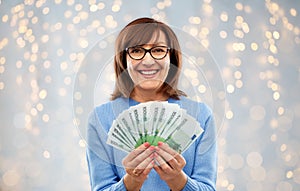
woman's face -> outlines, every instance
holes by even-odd
[[[161,87],[167,76],[169,70],[170,62],[170,56],[168,50],[163,47],[167,47],[166,37],[164,33],[160,31],[158,40],[155,35],[147,44],[141,45],[136,45],[137,49],[133,48],[128,50],[127,57],[127,66],[129,74],[134,83],[134,91],[140,91],[138,90],[147,91],[151,91],[156,90]],[[139,60],[134,59],[129,56],[128,53],[134,54],[138,54],[141,49],[139,48],[143,48],[147,50],[152,49],[152,53],[155,57],[155,55],[164,54],[164,51],[167,51],[167,55],[161,59],[156,59],[151,56],[149,51],[143,58]]]

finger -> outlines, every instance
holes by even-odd
[[[161,150],[158,152],[156,153],[160,155],[158,156],[163,159],[161,160],[160,159],[159,163],[162,167],[163,169],[164,165],[161,164],[161,161],[163,160],[163,164],[169,165],[168,166],[172,169],[176,170],[180,169],[179,165],[175,159],[174,157],[162,150]]]
[[[179,154],[175,156],[175,159],[174,156],[171,160],[167,161],[167,162],[172,169],[178,171],[182,170],[182,169],[185,165],[186,163],[184,158]]]
[[[155,147],[154,146],[150,146],[150,147],[145,150],[145,151],[141,153],[132,160],[132,163],[139,164],[143,163],[146,159],[150,157],[151,154],[155,151]]]
[[[138,155],[144,151],[151,146],[150,145],[147,141],[146,143],[145,143],[141,145],[137,148],[130,152],[123,160],[123,165],[133,160]]]
[[[180,154],[179,154],[175,156],[175,158],[177,162],[178,163],[180,168],[182,169],[186,164],[186,161],[184,157]]]
[[[142,180],[146,178],[147,178],[147,174],[143,174],[142,172],[138,172],[134,170],[130,173],[126,173],[129,175],[134,178],[136,179],[134,180]]]
[[[137,156],[131,161],[124,165],[126,168],[135,169],[136,169],[138,165],[142,164],[141,168],[139,169],[143,169],[148,165],[145,165],[144,161],[148,158],[149,158],[151,154],[155,151],[155,147],[153,146],[151,146],[149,147]]]
[[[163,147],[159,145],[160,146],[156,147],[156,153],[158,153],[165,161],[170,162],[171,160],[175,160],[175,158],[174,158],[178,153],[175,152],[175,153],[176,154],[174,155],[171,154],[172,153],[174,154],[174,153],[174,152],[170,151],[172,152],[170,153],[169,152],[167,152],[171,150],[164,150],[166,149],[165,145],[163,149]]]
[[[154,159],[154,153],[151,153],[148,157],[143,160],[135,169],[142,169],[142,170],[147,168],[151,163]]]
[[[162,169],[156,164],[154,164],[154,167],[153,167],[156,172],[160,175],[163,175],[164,173]]]
[[[133,170],[132,173],[133,175],[138,176],[142,174],[146,175],[150,172],[154,165],[153,154],[146,159]]]
[[[176,170],[180,170],[184,167],[186,163],[184,158],[178,153],[171,148],[165,143],[159,142],[157,149],[156,147],[156,152],[167,162],[172,169]]]
[[[170,154],[171,155],[175,156],[179,154],[179,153],[174,150],[166,143],[162,142],[158,142],[158,147],[164,150]]]
[[[155,157],[156,163],[157,161],[157,166],[165,173],[169,173],[173,170],[172,169],[166,161],[158,154],[156,154]]]
[[[154,160],[152,160],[148,165],[143,172],[144,175],[148,175],[153,167],[154,167]]]
[[[159,148],[161,148],[167,152],[171,155],[174,156],[174,157],[177,162],[178,163],[182,165],[185,165],[186,163],[186,162],[183,156],[179,153],[172,149],[168,144],[161,142],[158,143]]]

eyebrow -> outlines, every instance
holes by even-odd
[[[141,47],[146,45],[157,46],[163,46],[161,45],[167,46],[167,43],[163,42],[156,42],[158,43],[154,43],[148,44],[149,43],[133,46],[136,47]]]

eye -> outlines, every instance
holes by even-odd
[[[162,47],[156,47],[152,49],[152,52],[155,53],[165,53],[167,49],[168,48]]]
[[[129,53],[134,54],[136,54],[143,53],[143,49],[138,47],[134,47],[129,49]]]

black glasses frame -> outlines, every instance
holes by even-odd
[[[164,46],[155,46],[149,49],[146,49],[142,47],[138,46],[134,46],[134,47],[129,47],[125,49],[126,53],[130,56],[129,57],[135,60],[142,60],[145,56],[147,53],[148,51],[149,53],[153,59],[160,60],[166,57],[170,49],[170,47]],[[142,48],[140,49],[144,50],[144,55],[140,58],[138,59],[134,58],[130,55],[129,50],[131,48],[135,48],[135,47],[138,48]],[[159,47],[163,48],[167,48],[166,53],[163,57],[159,58],[156,58],[153,56],[151,51],[155,48],[161,48]]]

